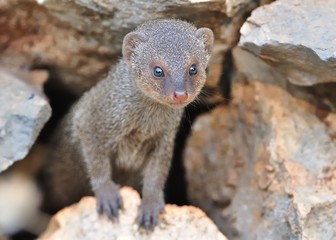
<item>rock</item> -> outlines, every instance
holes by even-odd
[[[245,132],[249,132],[245,122],[241,122],[240,119],[238,106],[227,106],[223,105],[214,109],[213,111],[198,118],[192,127],[192,133],[187,143],[185,151],[184,162],[186,170],[186,174],[188,190],[188,198],[191,203],[203,209],[224,233],[232,240],[238,230],[234,226],[236,216],[232,216],[232,220],[226,215],[223,212],[232,202],[237,190],[246,163],[246,159],[250,154],[250,150],[245,143],[246,139]],[[244,229],[240,230],[245,233]]]
[[[149,20],[161,18],[181,18],[193,22],[198,26],[204,26],[212,28],[217,35],[216,42],[218,45],[225,45],[227,49],[233,46],[230,38],[236,38],[236,36],[229,36],[221,34],[225,31],[224,27],[221,22],[217,21],[220,18],[230,20],[234,17],[241,18],[241,15],[251,10],[256,4],[250,0],[241,0],[237,1],[227,0],[204,0],[174,1],[152,1],[148,4],[132,0],[111,2],[107,2],[102,0],[89,0],[69,1],[43,0],[42,5],[48,8],[51,14],[62,21],[70,24],[72,28],[82,32],[88,36],[95,37],[100,42],[108,48],[113,47],[115,53],[119,54],[123,37],[126,33],[132,30],[140,24]],[[208,16],[207,18],[199,18],[200,14]],[[237,35],[240,26],[236,26],[235,30]],[[85,15],[94,17],[83,19]],[[113,40],[113,46],[110,46]]]
[[[4,0],[2,5],[0,5],[0,14],[2,18],[0,22],[0,27],[5,34],[2,34],[0,38],[1,51],[0,63],[8,68],[8,66],[34,68],[48,69],[55,80],[59,85],[63,85],[73,92],[78,94],[89,88],[98,81],[101,76],[108,70],[108,66],[116,60],[112,56],[110,49],[105,47],[91,36],[86,37],[75,29],[71,28],[68,23],[60,21],[52,15],[50,11],[33,0],[22,1],[8,0]]]
[[[230,106],[220,106],[197,120],[193,127],[193,131],[186,148],[185,157],[188,185],[188,194],[191,202],[205,210],[229,239],[336,239],[336,234],[336,162],[334,157],[336,153],[335,135],[336,131],[335,125],[336,113],[330,110],[322,114],[317,114],[318,106],[314,90],[290,86],[285,77],[258,58],[236,48],[233,53],[238,73],[232,87],[233,100]],[[329,93],[335,92],[336,86],[329,86]]]
[[[118,222],[112,222],[105,217],[98,217],[96,210],[96,202],[94,197],[84,197],[79,203],[66,208],[57,213],[52,219],[46,232],[39,237],[39,240],[53,240],[60,239],[64,240],[69,239],[74,240],[78,239],[82,240],[109,239],[162,239],[217,239],[225,240],[226,238],[218,231],[216,226],[206,216],[201,210],[191,206],[178,207],[173,205],[166,205],[165,212],[160,218],[159,225],[152,231],[147,234],[143,229],[138,229],[137,221],[138,211],[140,200],[139,194],[134,190],[128,187],[124,187],[120,191],[124,204],[124,208],[121,212]]]
[[[51,151],[44,144],[36,143],[29,152],[29,154],[22,160],[17,162],[8,169],[0,174],[0,196],[4,196],[0,198],[0,236],[8,237],[21,231],[25,231],[33,234],[37,236],[45,230],[50,219],[50,216],[40,211],[42,200],[42,193],[35,181],[38,176],[38,172],[41,168],[43,162],[46,158],[47,151]]]
[[[239,45],[259,56],[273,66],[280,72],[284,74],[291,83],[303,86],[311,86],[319,83],[336,82],[336,32],[333,26],[336,19],[336,2],[332,0],[323,0],[319,1],[309,0],[280,0],[254,10],[241,29],[241,37]]]
[[[237,1],[225,0],[152,1],[150,2],[133,0],[121,1],[89,0],[28,0],[24,1],[4,0],[0,2],[0,14],[2,18],[0,22],[0,27],[6,34],[0,35],[0,63],[14,66],[26,65],[30,67],[48,69],[55,80],[73,92],[79,95],[99,81],[118,60],[121,53],[121,45],[124,35],[145,21],[160,18],[178,18],[188,20],[199,26],[211,27],[216,34],[215,52],[210,64],[208,76],[208,87],[217,88],[219,78],[221,74],[224,53],[237,44],[239,29],[245,18],[246,13],[258,5],[252,0],[241,0]]]
[[[0,199],[0,240],[1,236],[10,235],[16,233],[21,230],[25,230],[35,234],[39,234],[44,230],[49,219],[45,214],[41,213],[39,209],[42,198],[41,193],[31,177],[17,171],[10,171],[12,172],[0,175],[0,195],[2,196]]]
[[[16,76],[4,71],[0,71],[0,172],[3,171],[16,161],[23,159],[27,154],[37,137],[42,128],[51,115],[51,109],[47,101],[41,92],[26,83]],[[42,79],[38,79],[39,82]]]
[[[233,17],[242,9],[250,4],[250,1],[248,0],[226,0],[226,13],[229,17]]]

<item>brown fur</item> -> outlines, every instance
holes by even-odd
[[[62,122],[54,143],[54,153],[50,157],[47,168],[50,178],[50,192],[47,198],[60,208],[78,200],[81,196],[92,193],[97,197],[97,205],[99,213],[105,213],[111,218],[117,217],[121,202],[116,183],[121,184],[126,184],[136,187],[142,186],[142,202],[139,222],[147,228],[151,225],[156,226],[158,215],[164,206],[163,189],[170,166],[175,135],[179,125],[184,106],[191,102],[197,96],[204,84],[206,79],[205,71],[210,55],[213,39],[212,30],[205,28],[197,29],[191,24],[177,20],[157,20],[144,24],[125,36],[123,44],[123,57],[115,68],[111,70],[107,77],[82,96]],[[165,76],[161,78],[153,77],[153,70],[154,66],[159,66],[165,71]],[[176,91],[187,94],[187,99],[182,102],[173,98]],[[196,75],[190,76],[189,69],[191,64],[196,64],[198,71]]]

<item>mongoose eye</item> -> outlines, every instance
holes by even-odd
[[[197,68],[195,64],[192,64],[189,69],[189,75],[192,75],[190,76],[195,75],[197,74]]]
[[[155,77],[159,78],[164,77],[164,73],[163,69],[157,66],[155,67],[154,68],[153,73]]]

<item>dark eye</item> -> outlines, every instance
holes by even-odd
[[[155,77],[159,78],[164,77],[164,73],[163,69],[157,66],[155,67],[154,68],[153,73]]]
[[[195,75],[197,74],[197,68],[195,64],[192,64],[189,69],[189,75],[192,75],[190,76]]]

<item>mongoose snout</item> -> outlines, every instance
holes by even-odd
[[[173,97],[173,98],[176,102],[181,103],[185,102],[188,98],[188,93],[185,91],[175,91]]]

